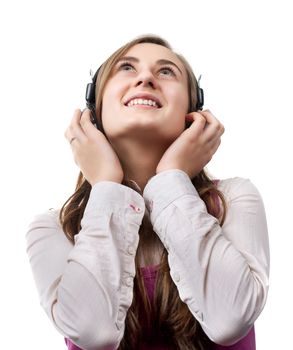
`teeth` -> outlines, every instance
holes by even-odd
[[[129,107],[135,105],[147,105],[152,106],[158,108],[158,106],[156,102],[152,100],[142,99],[134,99],[130,101],[127,105]]]

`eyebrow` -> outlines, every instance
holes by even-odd
[[[166,64],[174,66],[181,74],[181,75],[183,74],[179,67],[173,62],[169,60],[165,59],[160,59],[156,61],[156,64],[162,65]],[[116,64],[120,62],[121,61],[130,61],[134,62],[139,63],[139,59],[135,57],[131,56],[122,56],[124,57],[120,57],[117,61]]]

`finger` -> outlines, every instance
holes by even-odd
[[[206,117],[207,119],[207,120],[211,121],[213,120],[217,120],[217,119],[209,109],[205,109],[207,110],[199,111],[199,113],[200,113]]]
[[[224,132],[224,128],[221,126],[220,126],[213,124],[209,124],[205,131],[204,136],[205,140],[208,142],[210,142],[221,137]]]
[[[64,135],[69,142],[71,138],[72,138],[74,133],[74,129],[73,124],[74,126],[74,121],[79,115],[79,119],[81,114],[80,109],[76,109],[73,114],[73,116],[68,127],[67,128],[64,134]]]
[[[209,141],[214,138],[217,137],[221,136],[224,133],[225,129],[223,125],[209,110],[206,110],[201,112],[206,118],[208,125],[208,126],[206,129],[206,133],[205,135],[208,141]]]
[[[192,123],[189,129],[195,129],[199,131],[201,131],[203,130],[205,126],[207,121],[205,117],[201,114],[197,112],[192,112],[186,115],[186,120],[188,121],[192,121]]]
[[[212,145],[211,147],[211,151],[212,155],[213,156],[219,147],[221,143],[221,139],[220,138],[216,140],[215,140]]]
[[[213,125],[218,129],[223,132],[224,132],[224,127],[222,123],[214,116],[210,110],[205,110],[200,112],[206,119],[208,123]]]
[[[209,146],[213,153],[214,152],[215,152],[217,148],[218,148],[221,143],[221,139],[222,138],[218,137],[210,141]]]
[[[209,148],[206,150],[204,155],[206,159],[207,162],[210,162],[217,150],[221,143],[221,140],[219,139],[215,140],[214,139],[213,143],[209,144]]]
[[[83,111],[80,121],[80,125],[83,131],[87,137],[93,138],[97,137],[98,131],[96,127],[93,124],[91,120],[91,110],[87,108]]]
[[[65,136],[70,143],[72,143],[72,139],[75,138],[77,141],[82,142],[86,140],[86,137],[80,125],[81,112],[80,109],[76,109],[74,112],[71,122],[69,126],[65,132]]]

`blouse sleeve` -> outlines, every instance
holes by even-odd
[[[75,245],[68,240],[63,232],[58,219],[58,211],[52,210],[37,216],[30,225],[26,237],[28,255],[39,296],[41,305],[56,328],[60,333],[81,348],[89,350],[98,350],[110,345],[117,348],[123,336],[126,313],[131,304],[133,295],[133,279],[135,275],[135,264],[134,259],[139,239],[138,232],[145,210],[145,205],[142,196],[135,191],[123,185],[108,181],[102,181],[93,186],[81,223],[81,231],[74,237]]]
[[[267,298],[269,283],[269,244],[265,211],[262,199],[258,191],[250,180],[238,177],[221,181],[218,188],[223,191],[227,201],[228,211],[225,223],[221,228],[218,220],[208,213],[204,202],[199,196],[188,175],[179,169],[174,169],[162,172],[150,179],[145,188],[143,193],[154,230],[158,235],[168,252],[168,259],[171,277],[178,289],[181,300],[186,303],[191,312],[201,325],[204,331],[213,342],[226,346],[234,344],[248,333],[263,309]]]

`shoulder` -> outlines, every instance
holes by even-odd
[[[222,179],[218,180],[218,184],[217,186],[219,190],[223,193],[227,201],[232,200],[239,198],[240,197],[253,195],[256,198],[261,198],[261,196],[258,189],[254,183],[248,178],[240,177],[231,177],[233,178]]]
[[[56,227],[61,227],[59,219],[59,216],[60,210],[58,209],[51,208],[47,210],[34,215],[29,225],[29,226],[40,225],[44,227],[45,226]]]
[[[27,227],[27,231],[25,236],[28,241],[32,240],[34,241],[40,237],[45,238],[56,236],[56,237],[61,236],[65,238],[65,234],[63,232],[61,224],[59,220],[59,216],[60,210],[51,208],[43,212],[41,212],[33,216]]]

